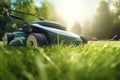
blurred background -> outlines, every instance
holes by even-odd
[[[2,37],[5,32],[11,32],[15,30],[12,27],[13,24],[16,23],[18,27],[22,27],[23,23],[19,21],[13,19],[8,16],[4,17],[3,13],[2,12],[2,8],[5,7],[9,9],[17,10],[30,13],[35,14],[47,20],[59,22],[60,23],[67,27],[67,30],[75,33],[79,35],[83,35],[89,40],[120,40],[120,0],[4,0],[0,0],[0,40],[2,40]],[[37,19],[33,17],[30,16],[17,13],[9,13],[24,18],[31,22],[32,21],[36,21]]]

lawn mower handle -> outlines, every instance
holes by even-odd
[[[39,19],[40,20],[45,20],[43,18],[39,18],[37,15],[29,13],[23,12],[16,10],[9,10],[4,7],[2,11],[4,15],[6,12],[8,16],[9,14],[9,12],[15,12],[23,14],[30,15],[35,17]]]
[[[11,11],[23,14],[30,15],[35,17],[41,20],[45,20],[42,18],[40,18],[34,14],[23,12],[16,10],[9,10],[7,11]]]
[[[9,16],[13,18],[21,20],[27,24],[29,25],[29,24],[26,20],[26,19],[20,17],[14,16],[10,14]]]

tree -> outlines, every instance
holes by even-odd
[[[66,26],[67,26],[67,22],[59,15],[54,11],[54,12],[53,16],[51,20],[54,21],[58,22]]]
[[[81,30],[82,32],[80,22],[78,22],[76,21],[73,25],[71,29],[71,32],[75,33],[79,35],[81,35]]]
[[[109,3],[111,7],[112,5],[113,9],[111,11],[113,19],[114,24],[115,28],[114,26],[115,30],[114,28],[114,34],[120,36],[120,0],[113,0],[111,1],[107,0]],[[120,37],[119,36],[119,38],[120,38]]]
[[[89,28],[90,28],[89,24],[89,20],[85,20],[85,21],[82,28],[82,33],[88,40],[90,37],[90,33]]]
[[[58,22],[64,24],[66,27],[66,21],[62,19],[62,18],[59,14],[58,15],[54,9],[54,5],[50,2],[47,1],[49,0],[43,0],[41,3],[41,7],[36,7],[38,6],[35,7],[36,13],[37,15],[48,20],[50,20]]]
[[[48,20],[51,20],[53,16],[54,11],[54,7],[52,3],[48,2],[48,0],[43,0],[42,4],[41,2],[41,7],[36,7],[36,11],[37,9],[36,13],[37,15]]]
[[[96,12],[92,18],[91,25],[91,30],[92,36],[93,36],[99,39],[107,39],[111,37],[112,35],[113,37],[113,30],[112,32],[113,28],[113,20],[111,15],[110,14],[109,6],[107,2],[102,0],[99,2],[99,6],[97,7]]]
[[[0,11],[1,9],[0,14],[0,40],[2,40],[2,37],[5,32],[9,27],[9,29],[11,28],[6,25],[11,24],[11,19],[10,18],[6,16],[5,18],[3,15],[2,10],[4,7],[9,8],[11,8],[11,4],[10,0],[3,0],[5,1],[1,0],[0,1]]]
[[[3,10],[2,9],[3,7],[10,8],[11,3],[10,0],[3,0],[5,1],[1,0],[0,1],[0,10]],[[3,13],[0,11],[0,15]]]
[[[23,12],[27,12],[30,13],[35,14],[35,5],[34,0],[16,0],[15,4],[15,6],[16,4],[15,9]],[[22,17],[28,20],[29,21],[34,21],[35,19],[36,18],[31,16],[20,14],[22,13],[17,13],[14,15]]]

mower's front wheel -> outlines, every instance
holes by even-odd
[[[9,45],[10,41],[14,39],[14,37],[13,33],[5,33],[3,37],[3,44],[5,45]]]
[[[85,42],[85,44],[88,43],[88,41],[84,36],[80,36],[84,44]]]
[[[38,33],[33,33],[29,35],[28,36],[26,40],[26,46],[38,47],[44,45],[46,45],[48,42],[46,37],[45,36],[45,35]]]

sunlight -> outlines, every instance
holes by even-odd
[[[61,14],[66,21],[69,27],[70,26],[71,26],[75,20],[76,16],[75,18],[75,12],[70,10],[71,9],[64,9],[66,10],[62,13]]]
[[[111,5],[110,6],[110,10],[114,11],[116,9],[115,6]]]
[[[84,0],[61,0],[61,4],[59,5],[61,5],[59,9],[60,9],[59,12],[60,16],[61,14],[62,16],[66,21],[68,25],[68,28],[70,28],[76,20],[77,21],[78,21],[82,24],[86,18],[88,13],[86,10],[87,10],[87,9],[84,4],[83,1]]]

